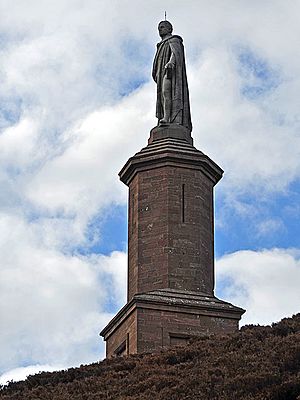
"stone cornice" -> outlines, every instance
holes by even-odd
[[[246,310],[235,306],[230,303],[221,300],[213,296],[209,296],[201,293],[193,292],[186,292],[166,289],[137,294],[135,295],[130,302],[125,305],[100,333],[100,335],[104,337],[105,341],[112,334],[133,311],[139,308],[144,308],[163,311],[170,311],[180,313],[184,313],[201,315],[213,317],[226,318],[239,320]]]
[[[127,185],[129,184],[137,172],[169,165],[183,168],[187,168],[200,170],[212,181],[214,185],[220,180],[223,174],[223,170],[212,160],[206,155],[184,140],[169,138],[158,140],[153,142],[129,159],[122,169],[119,174],[121,181]]]

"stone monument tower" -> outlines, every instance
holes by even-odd
[[[121,181],[129,187],[128,240],[128,296],[127,303],[100,333],[106,342],[106,357],[136,353],[156,351],[169,346],[181,344],[193,337],[211,333],[230,333],[238,329],[238,323],[244,310],[219,299],[214,296],[214,228],[213,187],[221,179],[223,171],[214,161],[193,146],[192,129],[183,42],[180,36],[172,35],[172,25],[167,21],[162,21],[157,28],[162,39],[157,46],[157,50],[153,65],[153,78],[157,85],[156,115],[158,119],[158,125],[151,130],[148,145],[129,159],[119,174]]]

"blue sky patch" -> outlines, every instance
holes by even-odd
[[[144,41],[138,40],[132,37],[127,37],[122,43],[122,54],[124,61],[129,64],[133,64],[131,60],[135,60],[134,65],[134,70],[132,74],[128,80],[128,76],[124,76],[124,82],[122,78],[120,89],[120,95],[125,96],[129,94],[141,86],[149,80],[149,76],[151,75],[151,71],[147,71],[147,66],[151,65],[152,59],[153,48],[150,48]],[[128,71],[131,71],[130,67]]]
[[[227,209],[224,205],[224,199],[220,195],[216,196],[216,201],[215,208],[216,218],[220,220],[221,224],[216,223],[215,234],[215,244],[216,256],[220,257],[225,254],[245,249],[258,250],[264,248],[280,247],[281,248],[300,247],[299,227],[300,221],[300,207],[299,202],[300,186],[300,182],[298,181],[290,185],[286,192],[274,194],[266,199],[259,199],[255,196],[248,195],[238,199],[254,209],[256,212],[250,212],[243,215],[236,212],[232,209]]]
[[[151,69],[152,59],[155,49],[154,47],[150,47],[146,42],[137,39],[130,36],[125,36],[122,41],[119,48],[110,48],[104,58],[99,59],[99,63],[95,67],[94,75],[97,82],[101,83],[110,88],[114,97],[118,92],[118,97],[120,98],[128,95],[148,81],[151,74]]]
[[[87,230],[89,239],[92,244],[91,246],[84,246],[76,250],[82,255],[94,254],[101,254],[108,255],[114,251],[126,251],[127,245],[127,206],[117,206],[115,205],[108,208],[104,211],[99,216],[95,217],[89,225]]]
[[[275,66],[271,66],[267,60],[261,58],[250,49],[243,49],[239,51],[238,56],[239,68],[239,72],[242,78],[244,78],[245,82],[242,87],[241,90],[242,95],[251,100],[255,99],[276,88],[280,84],[281,80],[279,71],[277,70]]]
[[[16,124],[19,120],[21,116],[22,108],[22,99],[20,98],[6,98],[0,97],[0,130],[12,125]]]

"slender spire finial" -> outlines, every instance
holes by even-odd
[[[165,22],[167,18],[167,12],[165,10]]]

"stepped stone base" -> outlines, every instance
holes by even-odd
[[[244,310],[231,304],[218,299],[218,298],[197,292],[191,292],[168,289],[163,289],[140,294],[136,294],[119,312],[100,333],[106,342],[106,354],[108,358],[122,355],[158,351],[167,347],[182,344],[191,338],[211,334],[225,334],[234,332],[238,330],[238,323]]]

